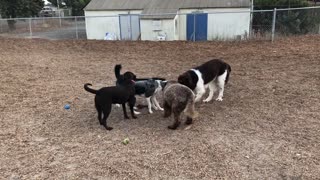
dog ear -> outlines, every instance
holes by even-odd
[[[163,90],[167,84],[167,81],[161,81],[160,84],[162,88]]]
[[[178,77],[178,82],[181,84],[185,84],[186,78],[185,74],[183,74]]]
[[[193,85],[194,83],[192,77],[190,73],[187,73],[187,79],[188,85],[187,86],[189,87]]]
[[[178,81],[179,83],[189,87],[192,83],[192,78],[190,74],[190,73],[187,72],[183,74],[178,77]]]

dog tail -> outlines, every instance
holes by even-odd
[[[122,67],[121,64],[117,64],[114,69],[115,75],[118,80],[120,77],[120,72]]]
[[[97,94],[98,91],[90,88],[87,86],[92,86],[92,84],[88,83],[87,82],[84,86],[84,89],[89,92],[95,94]]]
[[[229,78],[231,71],[231,66],[227,64],[227,75],[225,80],[225,84],[227,84],[229,80]]]
[[[197,117],[198,116],[198,112],[196,111],[195,110],[195,96],[193,92],[192,91],[192,95],[189,99],[187,103],[187,105],[185,111],[185,115],[188,117],[192,118],[192,119]]]

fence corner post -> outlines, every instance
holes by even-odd
[[[275,32],[276,18],[276,14],[277,10],[278,9],[274,8],[273,13],[272,28],[272,34],[271,41],[274,42]]]
[[[77,20],[77,16],[75,16],[75,20],[76,28],[76,39],[80,38],[78,36],[78,29]]]
[[[32,18],[29,18],[29,28],[30,34],[30,38],[32,38]]]

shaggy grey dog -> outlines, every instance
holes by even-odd
[[[191,89],[184,85],[178,83],[174,81],[169,81],[166,85],[163,90],[164,110],[164,118],[168,117],[173,113],[175,122],[171,125],[167,127],[170,129],[176,129],[180,124],[180,116],[183,111],[187,117],[186,123],[187,125],[192,124],[193,118],[197,117],[197,112],[196,112],[194,107],[195,101],[195,95]]]

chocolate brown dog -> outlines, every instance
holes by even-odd
[[[195,95],[191,89],[184,85],[180,84],[176,82],[172,81],[168,82],[164,88],[163,92],[164,104],[164,117],[169,117],[173,112],[174,116],[174,124],[170,126],[167,127],[170,129],[176,129],[180,124],[180,116],[182,112],[186,112],[185,113],[187,117],[187,121],[185,122],[187,125],[192,124],[193,118],[197,117],[197,113],[194,108],[195,102]]]

